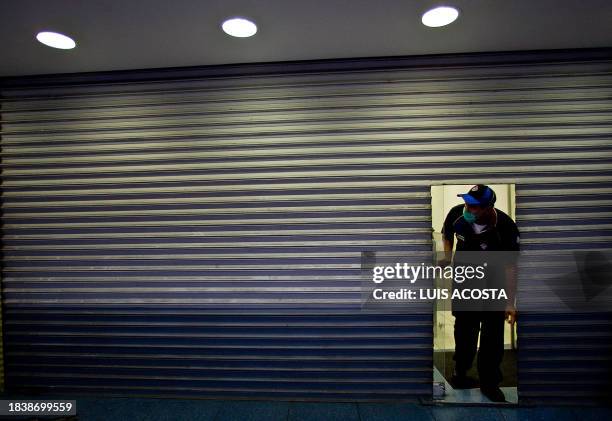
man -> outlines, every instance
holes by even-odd
[[[505,288],[508,297],[504,310],[488,311],[452,311],[455,318],[454,334],[455,338],[455,371],[451,382],[455,388],[468,388],[475,385],[475,380],[468,377],[467,372],[471,367],[477,352],[478,337],[480,332],[480,347],[477,358],[477,366],[482,394],[495,402],[505,402],[505,397],[498,385],[502,379],[501,366],[504,350],[504,319],[513,325],[516,319],[515,299],[516,283],[516,265],[510,261],[503,264],[501,271],[506,283]],[[456,251],[519,251],[519,231],[513,220],[504,212],[494,207],[496,196],[494,191],[485,184],[474,185],[466,194],[457,195],[463,198],[465,203],[453,207],[446,216],[442,232],[447,264],[451,257],[455,238],[457,237]]]

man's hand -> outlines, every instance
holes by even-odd
[[[437,265],[444,268],[450,265],[451,265],[451,259],[445,257],[441,259],[437,262]]]
[[[510,304],[506,304],[505,314],[505,318],[508,322],[512,326],[515,322],[516,324],[517,315],[517,311],[514,305]]]

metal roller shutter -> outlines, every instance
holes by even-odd
[[[361,252],[374,251],[381,257],[431,251],[430,185],[444,183],[517,183],[517,219],[525,249],[554,249],[588,245],[603,250],[612,249],[612,51],[599,50],[582,53],[527,53],[203,68],[3,79],[2,90],[3,267],[2,272],[6,384],[9,389],[127,395],[334,400],[412,399],[432,394],[432,314],[369,314],[360,310]],[[547,402],[583,402],[601,399],[612,341],[608,314],[559,315],[526,314],[519,327],[519,398]],[[570,238],[560,226],[581,218]],[[566,198],[576,193],[585,199],[578,208]]]

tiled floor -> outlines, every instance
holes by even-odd
[[[459,390],[452,387],[435,366],[434,369],[434,381],[444,383],[445,391],[445,395],[443,399],[440,400],[446,403],[493,403],[482,394],[478,388],[472,389],[463,389]],[[516,404],[518,401],[517,387],[502,387],[501,389],[505,396],[507,402]]]
[[[536,421],[574,421],[602,421],[612,419],[612,408],[537,407],[533,408],[508,408],[465,406],[429,406],[406,403],[350,403],[242,401],[151,399],[114,398],[98,399],[77,397],[78,421],[267,421],[446,421],[517,421],[521,420]],[[25,398],[21,396],[10,396],[14,398]],[[48,399],[62,399],[56,396]]]

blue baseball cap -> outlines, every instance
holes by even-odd
[[[456,195],[463,198],[466,204],[471,205],[476,205],[486,207],[491,206],[495,203],[496,199],[495,191],[486,185],[482,184],[478,184],[473,186],[467,193],[463,194]]]

